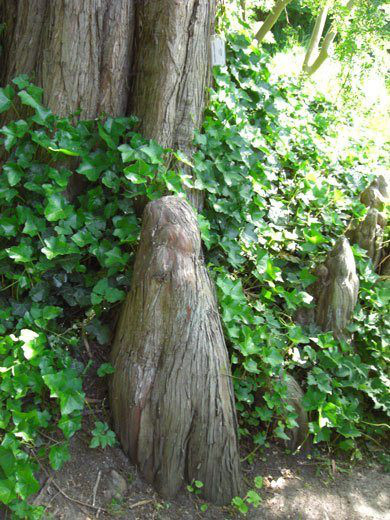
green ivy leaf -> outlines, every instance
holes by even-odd
[[[115,370],[113,366],[109,363],[104,363],[98,368],[97,373],[97,374],[99,377],[103,377],[106,375],[114,373]]]
[[[6,90],[7,89],[1,88],[0,89],[0,113],[4,112],[10,108],[12,104],[12,100],[10,99],[9,95]]]
[[[11,259],[18,263],[26,263],[31,262],[32,258],[33,258],[34,252],[33,248],[25,243],[21,242],[18,246],[14,246],[10,248],[6,249],[6,251]]]
[[[51,466],[54,470],[60,470],[64,463],[70,460],[69,444],[58,444],[51,446],[49,453],[49,458]]]
[[[37,121],[42,124],[46,124],[52,114],[50,110],[43,107],[37,99],[38,97],[36,94],[32,95],[26,91],[24,90],[17,93],[20,98],[22,104],[32,107],[35,111],[38,117]]]
[[[3,167],[3,171],[4,171],[7,177],[9,185],[13,186],[17,185],[22,178],[23,176],[23,171],[21,167],[15,163],[6,163]]]
[[[66,219],[71,213],[73,208],[66,200],[64,196],[58,193],[53,193],[50,197],[48,202],[44,210],[44,214],[46,218],[49,222],[57,221],[62,219]]]

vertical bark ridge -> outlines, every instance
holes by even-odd
[[[122,312],[112,352],[112,361],[115,368],[110,394],[115,427],[123,446],[149,482],[165,497],[173,497],[185,480],[200,479],[204,484],[204,494],[207,499],[219,503],[227,503],[240,492],[241,486],[237,445],[237,426],[228,358],[212,286],[203,262],[199,232],[195,215],[187,203],[175,197],[165,197],[146,206],[140,244],[135,264],[131,290]]]
[[[63,116],[73,113],[80,109],[83,118],[93,118],[103,111],[114,116],[125,115],[128,96],[128,77],[130,68],[133,34],[133,0],[85,0],[81,2],[73,0],[18,0],[14,2],[6,2],[3,7],[3,15],[7,25],[5,41],[7,46],[1,78],[3,85],[19,74],[26,73],[44,89],[44,103],[56,113]]]
[[[214,8],[213,2],[206,0],[191,0],[179,3],[174,0],[160,0],[154,1],[146,0],[137,5],[136,34],[136,53],[134,67],[134,82],[131,107],[133,112],[140,118],[142,131],[146,136],[157,140],[164,146],[175,146],[186,147],[191,144],[194,130],[199,126],[202,116],[206,88],[209,75],[209,44]],[[148,23],[151,19],[155,20],[154,24]]]
[[[190,156],[194,150],[192,144],[195,130],[201,126],[206,96],[206,91],[211,79],[210,60],[210,38],[213,27],[215,4],[214,0],[189,0],[185,2],[178,2],[174,0],[146,0],[137,4],[135,47],[135,59],[133,70],[134,77],[130,107],[130,111],[140,118],[140,130],[146,137],[155,139],[163,146],[182,150]],[[203,195],[190,189],[189,198],[196,208],[201,209],[203,202]],[[153,25],[149,20],[156,20]]]

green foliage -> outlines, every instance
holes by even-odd
[[[355,335],[353,344],[341,344],[328,333],[295,325],[293,315],[301,307],[310,308],[312,298],[306,288],[316,280],[310,271],[316,262],[323,260],[335,239],[345,231],[353,218],[362,219],[366,211],[357,196],[371,178],[376,166],[369,157],[370,143],[351,139],[340,148],[339,133],[348,131],[349,115],[340,116],[322,96],[307,94],[299,83],[281,78],[277,84],[272,84],[265,54],[256,49],[244,35],[232,35],[228,43],[228,68],[215,70],[216,86],[205,118],[204,133],[197,136],[199,151],[195,154],[196,186],[207,191],[206,206],[201,222],[204,240],[208,250],[207,257],[215,277],[223,320],[231,354],[233,377],[242,435],[250,435],[255,443],[263,445],[274,424],[274,436],[286,440],[289,428],[296,426],[295,411],[285,405],[286,387],[283,374],[285,369],[297,369],[306,392],[304,404],[311,416],[311,428],[315,442],[336,440],[341,449],[355,449],[357,438],[370,432],[382,433],[381,428],[366,427],[364,421],[373,408],[389,413],[387,365],[388,321],[385,309],[388,304],[388,285],[373,274],[367,259],[360,257],[361,286],[359,302],[352,327]]]
[[[258,508],[260,505],[262,500],[259,494],[253,489],[249,489],[244,497],[244,498],[237,496],[232,499],[231,504],[242,516],[246,516],[246,515],[249,510],[249,506],[252,505],[253,508]],[[263,480],[261,476],[257,476],[254,480],[254,484],[257,489],[261,489],[263,485]]]
[[[40,432],[60,428],[64,437],[49,449],[49,461],[56,470],[69,458],[68,441],[80,427],[84,398],[82,387],[83,366],[77,359],[84,333],[102,345],[109,342],[112,317],[128,289],[140,225],[133,201],[138,197],[156,199],[169,191],[184,196],[184,186],[206,191],[205,211],[199,218],[208,263],[217,286],[222,317],[231,357],[241,436],[249,436],[257,446],[265,443],[271,434],[284,440],[296,423],[294,410],[284,404],[286,395],[285,370],[294,370],[306,391],[304,403],[311,416],[311,428],[315,441],[336,442],[341,449],[353,450],[360,435],[381,435],[381,422],[374,416],[389,411],[387,374],[388,288],[375,274],[361,251],[355,250],[361,281],[360,297],[352,327],[354,346],[336,341],[331,334],[298,326],[292,321],[295,310],[313,305],[307,288],[315,279],[310,270],[331,248],[334,239],[344,232],[352,217],[360,220],[366,211],[357,197],[375,171],[368,144],[362,138],[339,145],[340,131],[349,128],[348,115],[340,117],[325,98],[305,93],[300,84],[282,79],[274,84],[268,66],[268,56],[255,49],[244,35],[231,35],[228,44],[229,69],[215,69],[215,83],[202,132],[195,137],[198,150],[193,157],[194,180],[180,169],[180,163],[189,164],[185,156],[144,139],[134,130],[135,118],[106,118],[76,122],[55,116],[41,104],[42,91],[22,75],[0,91],[0,110],[11,115],[1,130],[3,173],[0,182],[0,501],[8,505],[18,518],[38,518],[42,511],[26,505],[25,499],[37,490],[36,472],[44,441]],[[116,439],[106,423],[96,422],[91,443],[93,447],[111,445]],[[235,504],[242,512],[259,498],[253,493]],[[97,369],[100,378],[113,372],[108,362]],[[22,119],[15,111],[15,98],[28,115]],[[195,482],[190,485],[196,493],[200,488]]]
[[[16,516],[28,515],[18,503],[39,489],[34,474],[37,467],[27,452],[36,449],[44,442],[39,431],[60,427],[65,442],[51,446],[48,460],[56,470],[69,458],[67,440],[80,428],[84,397],[82,389],[82,365],[76,359],[78,350],[82,348],[80,328],[101,345],[109,340],[108,311],[124,298],[129,283],[134,247],[138,239],[140,226],[134,210],[134,197],[158,198],[168,190],[181,193],[181,171],[175,173],[166,167],[171,161],[170,152],[144,139],[133,130],[135,118],[104,119],[71,123],[70,119],[57,117],[41,104],[42,90],[30,83],[26,76],[22,75],[13,81],[14,85],[0,90],[0,111],[13,111],[15,98],[19,98],[23,109],[31,110],[28,117],[11,121],[0,130],[3,174],[0,183],[0,385],[0,432],[2,456],[0,463],[0,501],[10,506]],[[112,445],[116,438],[106,424],[97,422],[95,426],[91,447]],[[112,367],[107,362],[97,370],[100,377],[112,372]],[[78,186],[75,190],[74,159],[78,162]]]
[[[187,490],[195,495],[200,495],[201,493],[201,489],[203,488],[204,484],[204,483],[198,480],[193,479],[191,483],[192,484],[187,485]]]
[[[109,427],[106,423],[99,421],[95,421],[95,427],[92,431],[92,435],[93,435],[92,439],[90,443],[90,447],[93,448],[102,447],[103,449],[107,446],[114,446],[116,442],[115,434]]]

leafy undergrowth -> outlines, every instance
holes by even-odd
[[[384,167],[370,159],[372,143],[361,140],[343,143],[339,136],[348,124],[348,114],[342,116],[321,96],[305,94],[302,84],[281,78],[275,85],[269,83],[268,56],[251,46],[250,39],[236,34],[229,42],[228,68],[216,72],[216,85],[204,123],[204,134],[196,136],[200,149],[194,158],[197,177],[196,186],[207,191],[207,206],[202,219],[203,235],[218,287],[223,319],[232,354],[233,376],[243,435],[250,435],[255,443],[264,444],[271,427],[277,423],[274,434],[286,440],[285,427],[296,425],[294,412],[283,406],[286,388],[282,376],[282,369],[295,370],[305,388],[304,406],[311,414],[310,429],[316,441],[334,442],[344,450],[355,450],[355,456],[360,456],[355,440],[363,435],[383,434],[384,424],[375,426],[372,409],[389,412],[388,345],[389,320],[388,316],[389,284],[374,273],[362,250],[355,248],[360,281],[360,293],[351,328],[355,340],[350,344],[338,342],[330,332],[322,333],[314,327],[304,328],[294,323],[293,316],[300,307],[310,307],[311,297],[305,290],[315,279],[311,272],[314,265],[324,259],[337,237],[343,234],[352,221],[363,217],[367,210],[359,201],[359,193]]]
[[[283,369],[294,370],[305,389],[305,407],[311,414],[311,427],[315,442],[327,441],[358,454],[356,439],[363,435],[382,436],[380,414],[389,410],[386,373],[386,286],[373,272],[362,251],[356,250],[361,282],[360,297],[353,322],[354,344],[340,344],[329,334],[295,325],[291,317],[300,306],[311,306],[307,286],[314,281],[310,268],[328,252],[334,239],[345,231],[352,218],[362,218],[366,210],[356,197],[376,173],[367,153],[371,143],[347,142],[344,147],[336,146],[339,129],[346,124],[324,98],[305,95],[300,85],[287,80],[271,85],[266,56],[251,48],[244,36],[232,36],[229,46],[229,69],[218,69],[203,132],[195,137],[199,149],[193,158],[194,181],[179,166],[188,160],[179,152],[164,149],[135,132],[135,118],[107,118],[73,123],[71,119],[57,117],[41,105],[42,91],[21,75],[0,92],[0,110],[10,116],[1,130],[2,176],[0,182],[0,392],[0,501],[9,506],[17,517],[39,518],[42,510],[28,506],[25,499],[39,489],[35,474],[40,459],[48,454],[44,432],[60,428],[64,441],[49,448],[49,461],[56,470],[68,459],[68,440],[80,427],[84,398],[82,387],[83,366],[77,359],[85,335],[104,345],[109,343],[113,318],[128,289],[132,262],[141,227],[133,201],[140,195],[154,200],[169,191],[184,196],[183,185],[206,191],[206,209],[199,218],[209,266],[217,284],[222,316],[232,360],[241,434],[261,447],[270,435],[286,438],[286,429],[295,425],[295,413],[283,405],[286,390],[282,375]],[[93,445],[112,443],[112,434],[105,423],[95,424]],[[17,111],[29,109],[31,115],[22,119]],[[108,365],[101,368],[100,376],[111,371]]]

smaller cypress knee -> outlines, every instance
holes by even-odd
[[[202,481],[205,499],[224,505],[241,492],[241,482],[237,441],[237,425],[229,363],[213,288],[203,261],[200,235],[195,214],[187,202],[176,197],[168,196],[150,203],[145,207],[140,243],[135,262],[131,290],[122,310],[112,351],[112,360],[115,370],[110,387],[110,395],[114,426],[124,450],[139,468],[147,481],[153,484],[159,493],[166,498],[174,496],[184,481],[190,482],[194,479]]]

